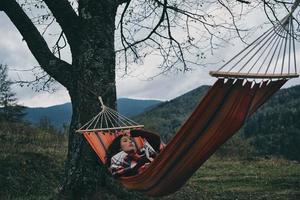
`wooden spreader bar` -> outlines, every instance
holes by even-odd
[[[210,71],[209,74],[214,77],[232,78],[242,78],[267,79],[282,79],[280,78],[286,79],[295,78],[299,77],[299,74],[293,73],[288,74],[286,73],[279,73],[269,74],[251,73],[246,73],[230,72],[212,71]]]

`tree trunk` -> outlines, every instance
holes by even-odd
[[[93,117],[96,113],[100,111],[100,104],[96,96],[91,95],[88,91],[74,92],[78,95],[73,94],[70,90],[70,94],[72,101],[72,109],[73,113],[69,133],[69,139],[68,154],[66,166],[65,177],[62,190],[62,195],[66,197],[66,199],[89,199],[88,196],[93,194],[99,187],[105,187],[106,180],[105,167],[100,162],[97,157],[95,153],[87,142],[84,138],[82,134],[75,132],[78,128]],[[113,98],[115,98],[115,86],[109,91],[113,94]],[[115,102],[110,95],[110,101],[112,105]],[[103,89],[108,88],[103,83]],[[104,98],[104,102],[108,102],[107,99],[109,98]],[[95,89],[94,87],[90,87],[91,90]]]
[[[61,199],[91,199],[90,196],[106,184],[106,169],[99,161],[95,153],[81,134],[74,132],[102,110],[97,96],[102,96],[104,103],[110,107],[115,108],[116,104],[115,66],[114,36],[115,24],[115,18],[117,7],[116,5],[100,3],[96,1],[91,0],[86,2],[83,0],[79,6],[79,14],[81,17],[80,38],[78,38],[78,45],[77,52],[72,52],[73,59],[72,66],[74,70],[74,79],[71,84],[67,86],[71,99],[73,112],[70,126],[69,137],[68,155],[66,165],[66,175],[60,191],[60,195]]]

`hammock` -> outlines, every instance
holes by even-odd
[[[172,193],[179,189],[208,158],[242,126],[246,118],[250,116],[274,94],[288,80],[299,76],[297,73],[295,53],[295,46],[293,32],[293,19],[290,14],[279,23],[266,32],[218,70],[209,73],[218,79],[189,117],[183,124],[172,139],[162,150],[151,164],[143,173],[134,176],[118,178],[122,185],[127,189],[140,191],[150,196],[160,196]],[[115,137],[121,134],[127,134],[131,131],[136,130],[150,134],[149,132],[143,130],[143,126],[129,119],[112,109],[105,106],[100,98],[102,107],[102,111],[89,122],[79,129],[78,132],[82,133],[99,157],[102,162],[106,163],[106,157],[107,149]],[[143,137],[138,137],[134,139],[138,148],[143,147]]]

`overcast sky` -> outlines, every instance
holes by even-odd
[[[191,71],[184,73],[170,73],[167,75],[162,75],[157,77],[152,80],[147,79],[157,72],[155,60],[147,59],[142,66],[132,66],[133,73],[122,78],[122,71],[118,71],[117,76],[117,92],[118,98],[123,97],[141,99],[149,99],[170,100],[202,85],[207,84],[211,85],[217,79],[209,77],[208,72],[221,66],[221,63],[213,67],[207,68],[200,66]],[[4,13],[0,11],[0,63],[9,65],[9,76],[13,79],[20,77],[25,79],[31,76],[29,72],[15,71],[21,69],[30,69],[34,66],[38,65],[35,59],[31,54],[25,42],[17,30]],[[19,103],[25,106],[34,107],[45,107],[53,105],[62,104],[70,101],[67,91],[61,86],[57,84],[55,93],[42,92],[36,93],[31,88],[15,86],[13,88],[14,92],[16,92]],[[211,62],[219,61],[223,58],[228,59],[241,49],[242,45],[238,43],[234,46],[230,45],[224,48],[215,51],[214,55],[208,55],[207,60]],[[289,83],[284,86],[287,87],[293,85],[300,84],[299,78],[287,82]],[[253,16],[249,18],[249,22],[261,22],[261,16]],[[65,51],[65,57],[70,57],[69,53]]]

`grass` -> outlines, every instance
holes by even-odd
[[[247,200],[252,199],[259,200],[300,199],[300,164],[296,162],[277,158],[258,158],[251,160],[224,158],[217,156],[213,156],[196,172],[183,188],[171,195],[155,199],[170,200],[189,200],[193,199],[218,200],[232,199]],[[64,160],[66,156],[67,142],[65,136],[43,133],[32,128],[18,124],[14,125],[14,128],[6,127],[1,123],[0,140],[0,199],[8,200],[12,199],[17,200],[42,200],[51,199],[55,194],[60,181],[63,175]],[[154,199],[134,194],[130,195],[125,198],[134,199]],[[122,199],[121,195],[107,194],[106,197],[113,199]]]
[[[65,137],[61,135],[49,134],[23,124],[14,124],[14,126],[8,126],[5,124],[0,124],[0,181],[0,199],[27,199],[48,199],[55,194],[55,191],[63,175],[63,170],[64,160],[66,156],[67,143]]]
[[[189,181],[186,186],[173,195],[181,196],[184,199],[263,199],[300,199],[300,164],[282,159],[259,159],[252,161],[245,161],[228,159],[221,159],[217,157],[212,157],[199,169]],[[185,197],[185,194],[189,194],[189,197]]]

